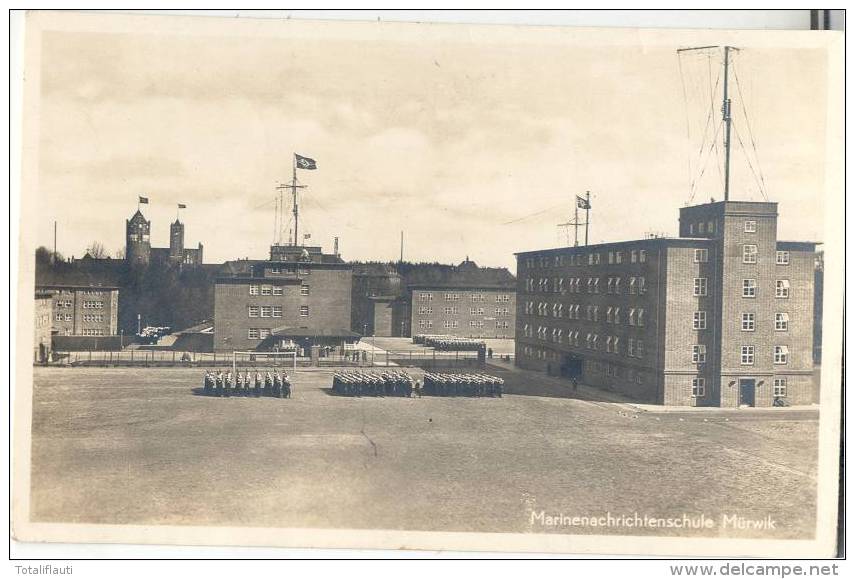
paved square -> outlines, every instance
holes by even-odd
[[[344,398],[330,395],[331,370],[298,372],[292,399],[202,397],[191,392],[201,384],[201,369],[130,369],[35,368],[32,461],[32,517],[33,521],[117,524],[174,524],[500,532],[540,532],[693,535],[803,539],[814,535],[816,495],[817,412],[779,409],[761,411],[635,412],[628,405],[557,397],[556,388],[535,388],[530,374],[499,371],[506,379],[508,395],[503,398]],[[686,531],[545,526],[531,517],[541,511],[569,516],[638,515],[654,517],[706,516],[716,519],[715,529]],[[722,529],[722,515],[775,520],[775,529]]]

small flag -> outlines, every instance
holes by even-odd
[[[139,203],[142,204],[148,204],[149,202],[149,201],[148,197],[139,196]]]
[[[304,241],[305,239],[309,239],[311,238],[311,234],[309,233],[303,235]]]
[[[588,200],[584,198],[577,196],[577,207],[583,209],[589,209],[592,207],[591,206]]]
[[[317,168],[316,161],[313,159],[299,155],[300,154],[295,154],[295,159],[296,167],[300,169],[311,170],[316,170]]]
[[[183,204],[179,203],[178,206],[179,209],[186,209],[186,204]]]

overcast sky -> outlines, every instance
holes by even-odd
[[[676,234],[678,209],[690,199],[693,178],[697,183],[694,202],[723,196],[714,149],[699,181],[704,157],[697,157],[720,59],[697,55],[682,59],[683,79],[675,50],[686,43],[650,45],[609,43],[581,45],[570,31],[539,44],[536,29],[474,33],[463,27],[363,24],[366,33],[342,36],[332,24],[310,35],[299,33],[306,24],[292,21],[253,35],[184,34],[140,28],[139,33],[45,32],[42,37],[38,175],[38,243],[52,246],[54,219],[58,221],[60,253],[81,256],[91,241],[100,240],[113,252],[123,246],[125,221],[136,210],[138,194],[151,198],[142,211],[152,222],[152,245],[165,248],[177,203],[185,203],[186,245],[205,244],[205,262],[266,257],[274,232],[275,184],[289,179],[293,152],[316,158],[319,170],[299,172],[302,183],[301,229],[331,252],[333,236],[339,236],[344,259],[397,259],[400,231],[405,230],[405,258],[456,263],[468,256],[482,265],[514,267],[513,252],[560,245],[566,238],[556,226],[570,217],[573,194],[592,191],[591,242],[633,239],[650,232]],[[769,198],[780,203],[779,238],[821,241],[825,142],[825,51],[757,47],[744,49],[734,58],[756,148],[755,155],[738,95],[733,93],[735,122],[756,173],[760,164]],[[732,199],[764,199],[734,135]],[[714,95],[714,126],[720,118],[720,84]]]

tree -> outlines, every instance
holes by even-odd
[[[109,253],[105,246],[99,241],[94,241],[87,250],[87,251],[92,258],[99,259],[103,259],[109,257]]]
[[[114,257],[117,259],[124,260],[126,256],[125,254],[125,250],[124,248],[120,248],[115,252]]]
[[[57,253],[54,260],[53,254],[47,247],[41,246],[36,249],[35,256],[36,263],[49,265],[56,261],[58,262],[63,260],[62,254]]]

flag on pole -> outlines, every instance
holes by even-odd
[[[295,153],[295,161],[296,167],[300,169],[311,170],[317,170],[316,160],[306,157],[300,155]]]
[[[148,197],[139,196],[139,203],[142,204],[148,204],[149,202],[149,201]]]
[[[178,206],[179,209],[186,209],[186,204],[179,203]]]
[[[583,209],[589,209],[591,208],[590,204],[588,200],[577,195],[576,199],[577,203],[577,207]]]
[[[310,239],[311,238],[311,234],[309,233],[303,235],[304,240]]]

